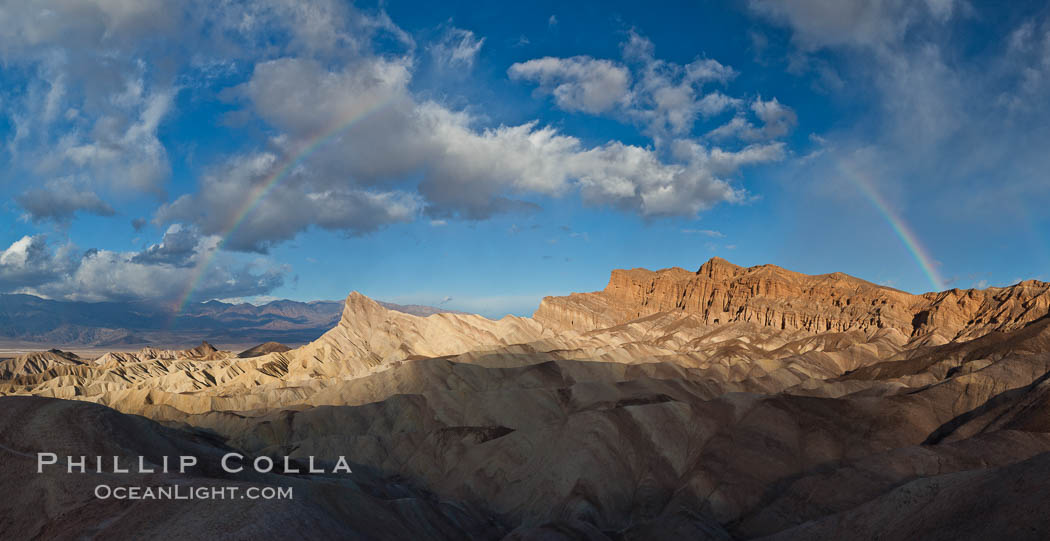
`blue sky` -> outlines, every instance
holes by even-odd
[[[355,289],[382,300],[447,306],[494,316],[532,313],[542,296],[601,289],[613,267],[696,267],[715,255],[743,265],[771,263],[807,273],[842,272],[916,293],[944,288],[1003,286],[1025,279],[1050,279],[1050,11],[1042,2],[985,3],[950,0],[858,2],[821,0],[670,3],[451,3],[306,1],[117,3],[87,1],[0,5],[0,198],[0,290],[75,300],[145,300],[170,304],[211,299],[336,299]]]

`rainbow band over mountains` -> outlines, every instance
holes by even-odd
[[[318,150],[362,120],[389,105],[393,99],[386,99],[357,113],[335,127],[312,138],[295,154],[263,181],[257,185],[241,207],[234,213],[228,225],[222,230],[220,246],[236,231],[246,218],[273,189],[293,171],[295,167]],[[848,181],[852,182],[887,222],[918,264],[935,291],[944,290],[944,281],[940,276],[932,259],[915,234],[882,197],[862,171],[845,160],[839,160],[838,167]],[[193,269],[194,275],[186,289],[179,298],[171,320],[181,313],[199,286],[207,270],[213,262],[220,249],[216,248]]]

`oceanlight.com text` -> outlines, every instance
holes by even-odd
[[[94,496],[99,499],[134,500],[290,500],[294,499],[292,487],[250,486],[192,486],[182,485],[138,486],[115,486],[100,484],[95,487]]]

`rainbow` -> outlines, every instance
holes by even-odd
[[[253,188],[241,206],[232,214],[228,223],[219,233],[221,242],[192,269],[193,275],[186,288],[177,299],[172,316],[171,322],[181,313],[200,284],[222,246],[269,193],[294,170],[296,166],[360,121],[389,106],[394,100],[395,96],[391,96],[357,112],[341,122],[337,123],[335,128],[325,131],[309,139],[279,167]]]
[[[237,229],[266,196],[302,162],[318,150],[363,119],[388,106],[394,98],[388,98],[358,112],[329,130],[311,138],[295,153],[253,189],[239,209],[233,213],[228,225],[220,231],[220,243],[193,268],[193,277],[184,291],[177,299],[171,321],[182,311],[200,285],[205,273],[213,262],[221,246]],[[940,276],[932,259],[917,237],[907,225],[892,209],[864,175],[856,167],[844,160],[839,160],[838,167],[847,179],[852,182],[884,218],[909,251],[935,290],[940,291],[944,289],[944,281]]]
[[[945,290],[944,281],[940,276],[932,259],[915,234],[891,207],[874,187],[872,182],[857,168],[845,160],[839,160],[838,165],[839,170],[843,173],[847,180],[851,181],[887,222],[911,254],[933,287],[935,292]]]

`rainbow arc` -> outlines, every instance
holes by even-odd
[[[943,280],[940,275],[932,258],[912,229],[892,208],[875,188],[873,183],[856,167],[842,159],[839,163],[839,170],[844,174],[845,178],[854,184],[870,203],[882,216],[910,253],[936,292],[945,289]]]
[[[389,106],[396,96],[391,97],[377,102],[356,112],[333,128],[323,132],[311,138],[261,182],[255,186],[245,199],[243,204],[232,214],[229,222],[219,235],[221,240],[217,247],[197,264],[192,271],[193,275],[186,288],[177,300],[172,317],[172,321],[184,310],[186,305],[200,286],[208,268],[212,265],[220,247],[230,238],[265,198],[302,163],[312,155],[347,131],[362,120]]]

